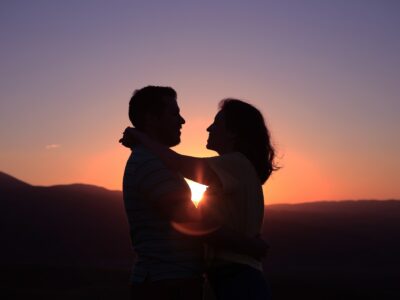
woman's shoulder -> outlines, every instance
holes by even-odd
[[[245,155],[239,152],[232,152],[228,153],[217,156],[207,158],[207,160],[211,161],[215,161],[229,164],[233,163],[234,164],[245,163],[249,162]]]
[[[251,163],[245,155],[240,152],[232,152],[220,156],[220,159],[229,167],[242,170],[242,168],[246,168],[253,167]]]
[[[245,155],[239,152],[233,152],[225,154],[218,156],[209,158],[208,163],[214,170],[219,169],[229,173],[233,176],[237,178],[241,178],[250,174],[254,173],[254,168],[250,161],[249,161]]]

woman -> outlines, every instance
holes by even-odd
[[[246,237],[254,237],[260,234],[264,213],[264,203],[262,189],[262,185],[277,168],[274,162],[275,153],[270,140],[270,135],[261,113],[253,106],[240,100],[234,99],[226,99],[220,102],[220,109],[213,122],[207,129],[209,133],[207,148],[216,151],[220,156],[205,158],[200,158],[182,155],[152,140],[144,134],[132,128],[127,128],[124,134],[124,139],[141,143],[160,158],[169,167],[179,172],[185,177],[209,186],[200,207],[202,218],[205,223],[225,226]],[[207,256],[209,267],[207,274],[208,279],[218,299],[269,299],[269,292],[262,271],[261,261],[250,256],[216,247],[208,247]]]

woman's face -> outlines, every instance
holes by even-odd
[[[227,129],[224,115],[222,111],[217,113],[214,119],[214,121],[207,129],[209,136],[207,142],[207,146],[206,144],[207,149],[213,150],[220,154],[222,154],[233,151],[234,141],[234,134]]]

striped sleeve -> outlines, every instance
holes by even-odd
[[[146,161],[137,171],[140,175],[138,183],[139,190],[144,194],[149,201],[155,201],[159,199],[164,195],[171,193],[181,192],[182,193],[188,193],[188,188],[186,182],[176,173],[168,169],[161,161],[157,159]]]

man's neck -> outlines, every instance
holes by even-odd
[[[165,144],[165,143],[162,139],[158,133],[152,130],[143,130],[142,132],[146,134],[149,137],[156,142],[160,144],[169,147],[167,148],[171,148],[169,146]]]

